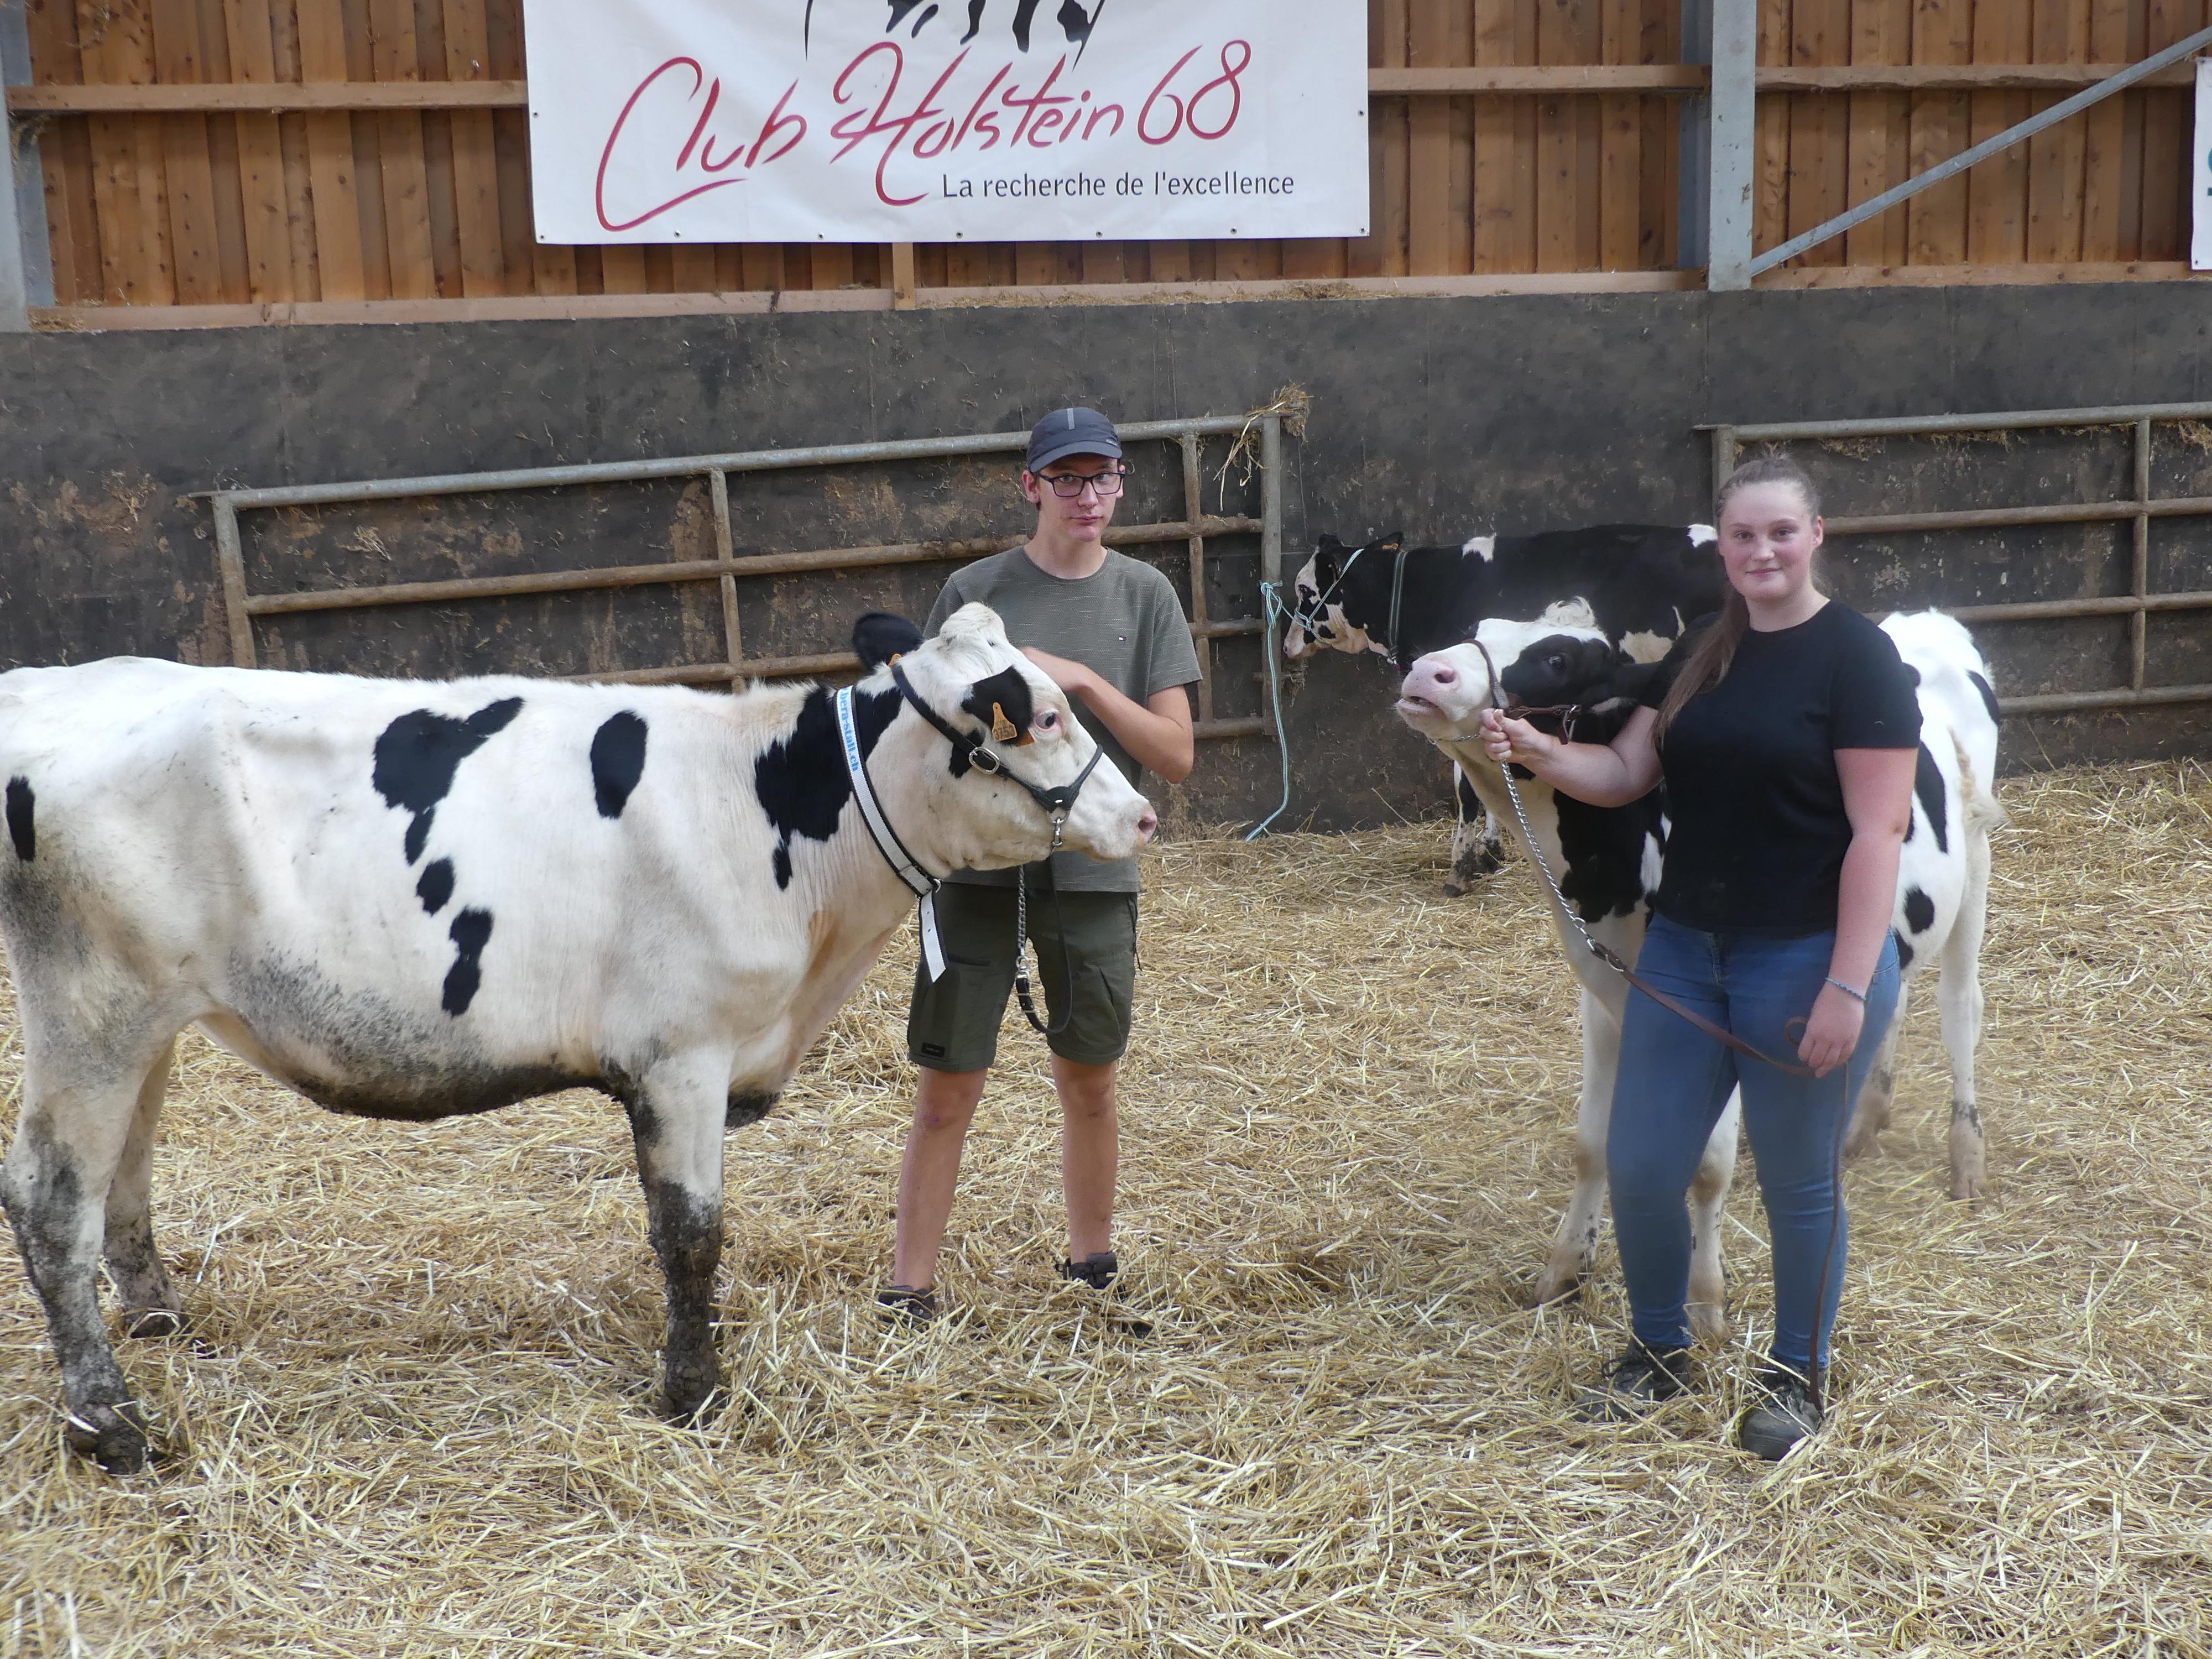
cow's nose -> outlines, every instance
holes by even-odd
[[[1158,816],[1153,809],[1147,807],[1138,821],[1137,830],[1140,845],[1149,842],[1155,836],[1158,824]]]
[[[1449,686],[1456,684],[1459,677],[1455,670],[1447,665],[1438,664],[1431,666],[1427,672],[1431,684],[1440,686]]]

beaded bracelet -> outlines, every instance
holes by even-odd
[[[1826,976],[1826,983],[1837,988],[1864,1006],[1867,1001],[1866,993],[1832,976]]]

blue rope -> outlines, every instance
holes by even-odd
[[[1262,638],[1262,651],[1267,665],[1268,685],[1281,765],[1283,793],[1281,802],[1275,810],[1252,829],[1243,839],[1249,843],[1264,833],[1289,807],[1291,796],[1291,761],[1281,702],[1276,625],[1285,617],[1277,583],[1262,582],[1263,610],[1267,624]]]

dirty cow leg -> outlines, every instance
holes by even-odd
[[[714,1281],[722,1245],[722,1152],[728,1069],[726,1058],[719,1064],[663,1064],[645,1079],[628,1107],[648,1216],[648,1235],[664,1273],[668,1304],[661,1404],[666,1416],[678,1421],[698,1421],[718,1402],[722,1377],[715,1346]]]
[[[0,1194],[32,1285],[41,1300],[64,1380],[69,1443],[115,1474],[143,1468],[150,1455],[144,1425],[112,1350],[98,1304],[97,1271],[102,1251],[106,1209],[153,1060],[146,1055],[124,1069],[109,1066],[97,1079],[58,1078],[33,1015],[26,1021],[25,1103],[17,1133],[0,1174]]]
[[[1731,1186],[1738,1152],[1741,1103],[1740,1090],[1732,1093],[1709,1139],[1690,1190],[1692,1249],[1686,1302],[1693,1333],[1702,1340],[1717,1342],[1728,1335],[1724,1270],[1720,1238],[1727,1197]]]
[[[1983,1024],[1984,1000],[1978,977],[1979,955],[1985,930],[1990,851],[1985,833],[1969,835],[1966,885],[1960,912],[1942,951],[1938,999],[1942,1030],[1953,1075],[1953,1101],[1948,1143],[1953,1199],[1969,1201],[1981,1197],[1986,1182],[1985,1141],[1976,1098],[1976,1056]]]
[[[106,1203],[105,1250],[106,1265],[124,1309],[124,1331],[127,1336],[155,1338],[177,1335],[185,1327],[181,1300],[159,1255],[154,1237],[150,1208],[151,1165],[159,1120],[173,1052],[173,1042],[165,1045],[138,1091],[135,1109]]]
[[[1585,988],[1579,994],[1583,1053],[1582,1090],[1577,1110],[1575,1188],[1556,1231],[1547,1262],[1534,1291],[1533,1301],[1539,1306],[1577,1294],[1590,1271],[1605,1213],[1607,1184],[1606,1149],[1619,1055],[1620,1025],[1613,1010]]]
[[[1503,863],[1499,825],[1486,809],[1456,762],[1453,764],[1454,793],[1457,817],[1451,844],[1449,872],[1443,889],[1446,896],[1460,896],[1474,882],[1500,868]]]
[[[1897,1051],[1907,1006],[1911,981],[1901,979],[1895,1012],[1854,1108],[1844,1148],[1846,1159],[1856,1159],[1870,1152],[1890,1120],[1893,1101]]]

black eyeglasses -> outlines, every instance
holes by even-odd
[[[1127,469],[1119,468],[1088,475],[1043,475],[1039,481],[1048,484],[1056,495],[1064,499],[1079,498],[1087,485],[1102,499],[1121,493]]]

